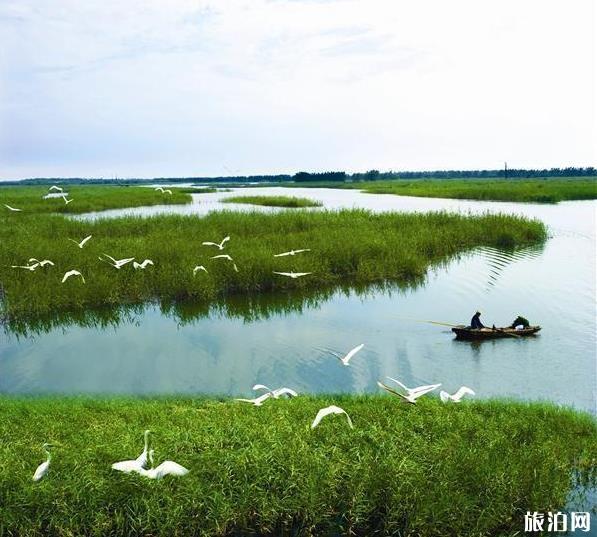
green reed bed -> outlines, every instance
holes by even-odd
[[[359,188],[369,193],[442,198],[471,199],[476,200],[553,203],[566,200],[574,200],[597,199],[597,179],[544,179],[480,180],[402,180],[382,181],[367,183],[354,183],[345,186],[352,188]]]
[[[49,186],[34,186],[0,187],[0,216],[10,212],[3,204],[20,209],[26,214],[39,213],[80,213],[110,209],[167,204],[184,204],[192,201],[191,196],[180,189],[170,188],[172,194],[162,193],[149,187],[115,186],[69,186],[63,185],[63,191],[68,194],[68,199],[74,199],[71,203],[66,204],[62,198],[42,199],[49,191]]]
[[[3,306],[7,315],[35,315],[96,306],[136,303],[154,298],[186,299],[213,302],[227,295],[294,289],[312,289],[341,284],[360,284],[389,281],[408,282],[422,278],[431,265],[447,261],[451,256],[478,246],[513,247],[539,243],[547,237],[543,223],[514,216],[499,215],[467,216],[443,213],[409,214],[374,214],[359,209],[335,212],[287,212],[275,214],[224,212],[210,214],[202,218],[186,216],[164,215],[148,218],[131,217],[85,221],[49,215],[8,214],[0,219],[0,280],[4,297]],[[118,270],[98,259],[103,253],[118,258],[133,257],[140,261],[149,258],[156,264],[144,270],[134,270],[131,263]],[[56,265],[30,271],[9,266],[25,265],[30,257],[52,260]],[[60,284],[64,272],[78,269],[86,279],[85,285],[77,277]],[[231,237],[223,252],[213,247],[202,246],[203,241],[220,242],[227,234]],[[312,272],[298,280],[276,275],[274,272]],[[273,255],[300,248],[310,248],[310,252],[277,258]],[[237,273],[230,261],[209,258],[220,253],[230,254],[239,269]],[[94,236],[82,250],[68,238],[79,240],[88,235]],[[192,273],[195,265],[204,265],[209,272]]]
[[[238,203],[264,206],[279,207],[294,208],[317,207],[322,206],[322,203],[318,201],[306,198],[287,196],[232,196],[234,197],[224,198],[221,202],[230,203]]]
[[[183,187],[179,189],[181,192],[188,193],[202,194],[222,192],[230,192],[233,190],[229,188],[213,187]]]
[[[443,405],[431,397],[411,407],[390,396],[301,396],[292,400],[273,400],[258,408],[228,399],[127,399],[1,398],[0,408],[0,534],[27,536],[70,535],[222,536],[227,535],[316,535],[491,536],[519,534],[524,530],[523,516],[527,510],[543,512],[563,508],[573,483],[573,471],[582,482],[595,484],[594,463],[597,456],[597,426],[591,416],[550,404],[490,401]],[[154,481],[110,470],[113,462],[136,457],[141,452],[144,428],[154,431],[152,440],[157,462],[174,460],[191,470],[187,476]],[[318,409],[331,404],[341,405],[353,419],[355,429],[349,429],[343,416],[326,417],[315,431],[309,427]],[[38,484],[30,479],[37,465],[45,459],[40,446],[45,441],[57,443],[49,474]]]

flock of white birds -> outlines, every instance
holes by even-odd
[[[154,266],[154,261],[150,259],[145,259],[141,262],[136,261],[134,257],[129,258],[117,259],[109,255],[104,253],[99,259],[109,264],[116,269],[120,269],[124,266],[132,262],[132,265],[135,270],[143,270],[150,266]],[[56,266],[53,262],[47,259],[40,261],[34,258],[30,258],[27,265],[11,265],[11,268],[28,270],[32,272],[40,267],[51,266]],[[78,269],[71,269],[64,273],[61,283],[65,283],[70,277],[79,277],[82,283],[86,283],[84,276]],[[295,279],[312,274],[311,272],[289,272],[273,271],[274,274],[290,278]],[[220,259],[228,261],[236,272],[239,272],[238,266],[233,258],[228,254],[218,254],[210,257],[210,259]],[[216,247],[219,251],[223,251],[227,242],[230,240],[230,236],[226,236],[220,243],[215,242],[205,241],[201,244],[210,247]],[[308,248],[303,248],[280,253],[273,256],[277,258],[279,257],[294,256],[298,254],[312,251]],[[92,234],[79,241],[68,237],[68,240],[74,243],[78,248],[83,249],[90,239],[92,239]],[[200,271],[208,273],[207,268],[203,265],[197,265],[191,270],[194,277]],[[154,190],[167,194],[172,195],[172,190],[157,186]],[[18,212],[22,212],[22,209],[15,208],[4,203],[5,207],[11,211]],[[55,190],[62,193],[62,188],[54,185],[49,188],[49,193]],[[67,203],[73,200],[71,198]],[[63,193],[65,197],[68,195]]]
[[[183,476],[189,473],[188,469],[178,463],[168,460],[155,467],[154,462],[154,450],[149,448],[149,440],[150,430],[145,430],[144,435],[144,448],[141,454],[136,458],[113,463],[111,468],[125,473],[136,473],[149,479],[158,480],[168,475],[177,476]],[[386,377],[406,392],[402,393],[380,382],[377,384],[382,388],[393,395],[400,397],[404,402],[415,404],[419,398],[439,388],[441,384],[424,385],[410,388],[395,378]],[[253,399],[237,398],[236,401],[245,402],[257,407],[262,406],[267,400],[278,399],[283,396],[297,397],[298,393],[293,389],[286,387],[273,389],[263,384],[256,384],[251,388],[255,392],[265,392]],[[325,417],[333,415],[344,415],[350,428],[354,428],[353,422],[345,410],[335,405],[330,405],[319,410],[311,424],[311,429],[316,428]],[[475,395],[474,390],[462,385],[453,395],[440,390],[441,401],[445,403],[450,402],[459,403],[466,394]],[[38,466],[33,476],[33,481],[39,481],[48,473],[51,459],[51,444],[45,443],[42,447],[48,458]],[[365,347],[363,343],[352,349],[344,356],[334,354],[343,366],[349,366],[352,358]]]
[[[113,470],[129,473],[133,472],[150,479],[160,479],[166,475],[183,476],[190,471],[174,461],[165,461],[154,468],[154,450],[149,448],[149,440],[150,430],[144,432],[144,450],[136,459],[117,462],[112,465]],[[410,388],[395,378],[387,377],[406,393],[403,393],[379,381],[378,386],[391,394],[401,398],[405,402],[413,404],[421,397],[439,388],[442,384],[431,384]],[[236,398],[236,401],[249,403],[255,406],[261,406],[268,400],[277,399],[283,396],[294,397],[298,396],[297,392],[287,387],[272,389],[262,384],[255,384],[252,390],[265,392],[253,399]],[[145,269],[149,266],[154,266],[154,262],[149,258],[139,263],[133,258],[116,259],[106,253],[98,258],[118,270],[132,262],[134,269]],[[354,425],[346,410],[334,405],[319,409],[311,425],[311,429],[316,428],[325,417],[332,415],[344,415],[351,429]],[[460,402],[465,395],[475,395],[475,391],[463,385],[453,394],[440,390],[440,398],[442,402]],[[33,477],[33,481],[39,481],[49,472],[52,444],[46,443],[42,447],[48,458],[38,466]],[[53,262],[47,259],[41,260],[30,258],[27,265],[12,265],[12,267],[33,271],[40,267],[54,266]],[[354,356],[364,348],[364,344],[359,344],[343,356],[333,353],[343,366],[349,366]],[[220,242],[202,242],[203,246],[214,247],[223,252],[231,236],[227,236]],[[294,279],[312,274],[309,272],[275,272],[275,274]],[[62,279],[62,284],[71,277],[78,276],[84,284],[85,280],[80,271],[73,269],[66,272]],[[275,254],[274,257],[294,256],[312,250],[305,248]],[[233,258],[228,254],[217,254],[210,259],[222,259],[232,263],[233,269],[238,272],[238,268]],[[92,234],[79,241],[68,239],[81,249],[92,239]],[[192,270],[194,277],[199,271],[208,272],[204,265],[197,265]],[[155,190],[172,195],[171,190],[158,187]],[[22,210],[5,205],[9,210],[18,212]],[[53,186],[49,190],[62,191],[61,187]]]

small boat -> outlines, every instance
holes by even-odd
[[[500,338],[513,338],[530,336],[534,335],[541,330],[541,326],[530,326],[526,328],[516,329],[510,327],[492,328],[487,328],[475,329],[464,326],[451,328],[456,335],[456,339],[475,340],[480,340]]]

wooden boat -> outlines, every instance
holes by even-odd
[[[518,329],[514,329],[509,327],[473,329],[465,326],[451,328],[456,335],[456,339],[475,340],[480,340],[500,338],[514,338],[530,336],[534,335],[541,330],[541,326],[529,326],[528,328]]]

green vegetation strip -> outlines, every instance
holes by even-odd
[[[553,203],[565,200],[597,199],[597,179],[545,179],[525,180],[521,179],[509,180],[448,180],[400,180],[352,183],[344,186],[351,188],[359,188],[369,193],[442,198],[471,199],[475,200]]]
[[[593,417],[549,404],[491,401],[443,405],[435,399],[422,400],[414,407],[387,396],[301,397],[291,400],[273,400],[258,408],[231,400],[179,399],[0,399],[0,534],[27,536],[66,535],[180,535],[214,536],[247,534],[477,536],[512,535],[522,532],[525,511],[543,511],[563,509],[574,478],[594,485],[597,430]],[[141,452],[144,428],[154,431],[152,440],[157,464],[171,459],[191,470],[187,476],[151,481],[135,474],[126,475],[110,469],[113,462],[134,458]],[[313,431],[309,426],[319,408],[334,403],[347,410],[356,427],[350,430],[343,415],[328,417]],[[31,480],[34,470],[45,458],[40,446],[44,442],[55,442],[49,474],[37,484]]]
[[[249,204],[262,206],[281,207],[294,208],[315,207],[322,206],[322,203],[318,201],[305,198],[286,196],[232,196],[234,197],[224,198],[221,202],[230,203],[236,203]]]
[[[132,304],[155,298],[188,299],[211,302],[228,295],[292,289],[316,289],[339,284],[366,284],[378,282],[414,282],[423,279],[430,265],[447,261],[452,256],[477,246],[514,247],[540,243],[547,235],[542,222],[502,215],[465,216],[443,213],[409,214],[373,214],[358,209],[336,212],[288,212],[273,214],[226,212],[212,213],[203,218],[170,215],[147,218],[132,217],[83,221],[52,215],[28,215],[24,213],[7,213],[0,217],[0,276],[5,314],[33,316],[103,305]],[[155,263],[144,270],[135,270],[131,263],[118,270],[97,258],[105,253],[117,259],[134,257],[140,262],[147,258]],[[27,265],[29,258],[50,259],[55,264],[31,271],[10,265]],[[61,284],[62,276],[71,269],[81,271],[87,283],[74,276]],[[205,241],[220,242],[225,236],[231,236],[223,250],[201,244]],[[275,273],[292,271],[312,273],[296,280]],[[280,253],[303,248],[312,250],[292,256],[273,257]],[[89,235],[93,236],[82,249],[68,239],[80,241]],[[210,258],[219,254],[231,255],[233,261]],[[193,275],[193,267],[204,265],[208,273],[200,271]]]
[[[175,188],[170,188],[171,194],[159,192],[150,187],[106,186],[62,186],[64,193],[73,201],[67,204],[62,197],[42,198],[49,193],[48,187],[29,186],[5,187],[0,187],[0,215],[10,213],[5,204],[17,209],[21,209],[24,214],[41,213],[68,213],[73,214],[110,209],[169,204],[180,204],[192,202],[192,198],[189,194]],[[52,195],[60,192],[51,191]]]

